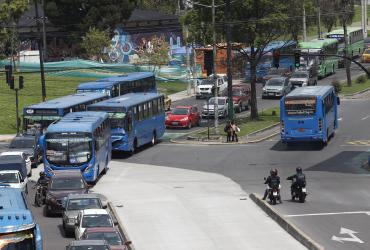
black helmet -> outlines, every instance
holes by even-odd
[[[297,167],[296,170],[297,173],[302,173],[302,168],[301,167]]]
[[[272,176],[277,176],[278,172],[277,169],[272,169],[271,168],[270,173]]]
[[[41,171],[39,174],[40,177],[45,177],[45,172]]]

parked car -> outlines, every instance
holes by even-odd
[[[207,78],[202,80],[199,85],[196,86],[196,99],[213,96],[214,94],[215,82],[217,82],[218,92],[218,93],[222,93],[227,87],[227,80],[226,76],[222,75],[218,75],[215,79],[212,74]]]
[[[287,68],[270,68],[265,76],[263,76],[263,83],[265,84],[269,79],[283,76],[285,77],[289,77],[291,74],[291,70]]]
[[[124,242],[123,238],[122,237],[117,228],[111,227],[100,227],[98,228],[90,228],[86,229],[81,238],[82,239],[86,240],[87,239],[103,239],[107,241],[110,246],[112,250],[125,250],[127,249],[127,245],[128,245],[132,242]]]
[[[9,147],[10,151],[22,151],[28,154],[32,167],[37,167],[37,164],[40,162],[41,158],[41,151],[40,147],[38,143],[38,139],[39,137],[35,135],[30,135],[26,134],[28,135],[22,135],[14,137],[12,141],[10,142]]]
[[[75,238],[76,240],[81,239],[81,237],[84,232],[87,228],[106,227],[114,227],[113,219],[112,218],[108,212],[104,209],[85,209],[87,210],[83,210],[79,211],[75,225]]]
[[[98,195],[96,194],[69,194],[63,203],[63,208],[64,208],[62,220],[63,222],[63,228],[66,235],[68,235],[73,232],[74,234],[75,225],[77,221],[77,217],[80,210],[89,209],[102,209],[103,205]]]
[[[51,214],[57,214],[63,212],[63,200],[67,198],[68,194],[76,193],[81,194],[88,193],[88,186],[84,180],[79,170],[75,171],[61,170],[63,171],[53,171],[53,175],[51,177],[47,188],[45,212],[47,216]]]
[[[263,87],[262,98],[271,97],[281,97],[287,94],[291,91],[292,87],[289,81],[289,78],[285,77],[275,77],[277,78],[272,78],[268,80],[265,86]]]
[[[73,240],[75,241],[71,241],[66,247],[66,250],[111,250],[111,249],[107,241],[103,240]]]
[[[299,70],[294,72],[293,72],[289,80],[290,84],[291,84],[292,88],[299,87],[309,86],[313,86],[317,85],[317,74],[315,77],[314,75],[310,73],[310,71]]]
[[[366,63],[370,62],[370,49],[368,48],[366,49],[365,49],[361,57],[361,61],[362,63]]]
[[[0,156],[11,156],[18,157],[24,160],[26,165],[27,171],[27,175],[29,178],[32,174],[32,169],[31,165],[32,165],[30,158],[28,154],[22,151],[6,151],[1,153]]]
[[[28,194],[28,178],[22,178],[22,177],[18,170],[1,170],[0,173],[0,183],[9,185],[12,188],[18,188],[20,189],[27,194]]]
[[[14,170],[19,171],[20,174],[22,179],[25,180],[27,177],[27,170],[25,161],[20,157],[16,156],[8,155],[2,155],[4,156],[0,156],[0,171],[7,170]]]
[[[228,98],[226,97],[217,97],[218,111],[218,117],[224,118],[227,117],[228,113]],[[214,117],[215,115],[215,104],[216,102],[214,97],[213,97],[209,99],[209,103],[204,104],[202,114],[202,115],[200,116],[209,118],[210,117]]]
[[[246,84],[233,84],[232,87],[232,94],[233,104],[235,112],[239,113],[243,111],[248,109],[250,104],[250,97],[251,99],[250,92],[251,94],[250,86]],[[228,91],[223,92],[223,96],[228,97]]]
[[[191,106],[176,106],[171,112],[167,114],[166,118],[165,123],[166,128],[189,128],[189,129],[194,126],[199,126],[200,124],[200,115],[198,111],[197,107]]]

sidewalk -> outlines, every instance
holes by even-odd
[[[194,89],[191,89],[191,94],[189,95],[187,94],[187,90],[186,90],[179,92],[169,95],[168,95],[172,102],[178,101],[184,99],[194,96],[195,96]]]
[[[108,173],[96,185],[93,190],[106,196],[115,206],[116,211],[136,249],[141,250],[159,249],[164,250],[227,250],[231,249],[236,250],[272,249],[279,250],[295,249],[294,250],[306,249],[262,211],[235,182],[221,175],[190,170],[150,165],[127,163],[111,161]]]
[[[10,142],[15,136],[15,134],[1,134],[0,137],[0,142]]]

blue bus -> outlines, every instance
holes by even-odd
[[[284,97],[280,101],[281,138],[283,143],[306,141],[317,141],[322,142],[323,145],[326,145],[330,137],[334,135],[335,131],[338,127],[338,110],[339,100],[332,86],[309,86],[307,87],[297,88]]]
[[[23,108],[23,127],[24,131],[30,130],[35,126],[41,129],[45,129],[53,122],[59,119],[67,114],[71,112],[77,112],[86,110],[87,105],[104,100],[108,98],[108,96],[102,93],[78,93],[74,94],[65,96],[44,102],[37,104],[28,106]]]
[[[26,199],[23,192],[19,189],[11,188],[6,184],[2,184],[0,188],[0,249],[15,249],[38,250],[43,250],[43,245],[41,231],[39,226],[35,221],[27,205]]]
[[[262,56],[258,64],[256,69],[256,73],[257,81],[261,81],[262,79],[273,66],[272,64],[273,58],[273,51],[278,49],[281,54],[279,64],[279,68],[285,68],[294,69],[294,51],[297,47],[297,41],[272,41],[265,47],[263,51]],[[251,63],[247,62],[246,71],[246,80],[250,83],[251,75],[250,68],[250,64]],[[250,52],[250,48],[247,48],[246,51],[248,53]],[[291,56],[285,55],[283,54],[291,54]]]
[[[79,169],[82,173],[82,175],[86,181],[91,183],[96,181],[99,175],[106,172],[109,163],[111,159],[111,132],[109,119],[107,112],[76,112],[70,113],[52,124],[47,129],[45,135],[42,139],[44,170],[48,177],[52,175],[53,170],[72,170]]]
[[[94,104],[88,106],[88,111],[105,111],[109,113],[112,132],[112,138],[113,150],[118,151],[124,151],[134,153],[138,147],[148,143],[155,144],[158,138],[163,136],[165,129],[165,120],[164,95],[155,93],[132,93],[110,99]]]
[[[115,97],[123,95],[128,93],[135,92],[157,92],[155,77],[153,73],[149,72],[137,72],[133,73],[128,73],[130,74],[106,78],[94,82],[90,82],[82,83],[76,87],[76,93],[87,92],[98,92],[103,93],[111,97]]]

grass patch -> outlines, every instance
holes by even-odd
[[[351,94],[353,94],[359,92],[368,88],[370,88],[370,81],[368,78],[365,83],[356,83],[354,80],[349,88],[346,83],[342,84],[342,88],[340,94],[346,95]]]
[[[247,118],[235,119],[236,124],[238,125],[241,130],[238,134],[238,136],[244,136],[249,134],[272,125],[280,121],[280,109],[277,107],[273,107],[275,108],[270,108],[259,112],[259,119],[257,120],[251,120],[248,116]],[[224,125],[220,126],[219,131],[221,135],[226,136],[226,134],[223,130],[224,126]],[[208,131],[207,130],[199,133],[197,135],[203,136],[207,136]],[[214,128],[210,128],[210,135],[215,135],[215,133]],[[272,113],[275,112],[275,114]]]
[[[182,81],[157,81],[157,87],[160,92],[168,95],[173,94],[178,92],[183,91],[187,89],[187,83]]]

